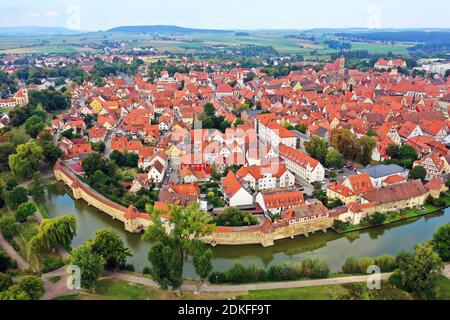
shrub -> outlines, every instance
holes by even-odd
[[[327,263],[318,259],[307,259],[302,262],[303,268],[303,275],[306,277],[314,278],[315,279],[324,278],[328,277],[330,271]]]
[[[134,265],[132,264],[126,264],[123,266],[123,270],[129,271],[130,272],[134,272],[135,270]]]
[[[12,286],[13,282],[11,277],[10,276],[3,273],[0,273],[0,292],[4,292],[5,291],[11,286]]]
[[[210,283],[215,284],[219,284],[226,283],[227,281],[227,276],[225,272],[212,272],[209,277],[208,279]]]
[[[0,272],[3,272],[11,268],[12,266],[12,259],[2,250],[0,250]]]
[[[392,272],[396,267],[396,262],[395,257],[388,255],[381,255],[383,256],[376,257],[374,263],[375,261],[375,265],[379,266],[381,271],[384,272]]]
[[[19,205],[18,209],[15,211],[14,215],[17,222],[22,223],[26,222],[27,218],[34,215],[36,211],[36,207],[33,203],[27,202]]]
[[[19,205],[28,201],[28,193],[27,189],[19,186],[17,186],[12,189],[12,191],[8,192],[6,198],[7,205],[14,209],[18,207]]]
[[[147,266],[145,268],[144,266],[142,273],[145,275],[151,275],[151,268]]]
[[[349,257],[345,262],[343,266],[342,267],[342,271],[345,273],[349,274],[353,274],[360,273],[361,271],[359,263],[357,259],[352,257]]]
[[[360,272],[366,274],[367,272],[367,270],[370,266],[375,265],[374,259],[369,257],[363,257],[359,259]]]
[[[55,270],[62,268],[65,264],[65,263],[64,259],[60,258],[57,258],[43,257],[41,262],[42,264],[40,271],[43,273],[48,273]]]
[[[15,219],[11,217],[5,217],[1,219],[0,220],[0,232],[2,233],[4,237],[7,241],[11,241],[14,236],[17,235],[17,230],[15,222]]]
[[[372,215],[368,218],[368,223],[371,225],[379,225],[383,224],[386,220],[386,216],[384,214],[380,213],[376,213]]]
[[[249,282],[251,277],[250,276],[249,271],[241,264],[235,264],[227,273],[227,281],[231,283],[244,283]]]

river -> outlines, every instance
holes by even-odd
[[[237,246],[220,246],[213,248],[214,256],[213,264],[215,270],[226,270],[237,262],[247,265],[254,264],[267,267],[272,264],[284,261],[295,262],[308,258],[319,258],[327,261],[332,272],[338,272],[345,261],[348,257],[376,256],[384,254],[396,255],[403,250],[413,250],[416,244],[429,240],[438,227],[450,221],[450,208],[438,213],[398,223],[343,235],[330,231],[326,234],[319,232],[307,238],[300,236],[293,239],[278,240],[273,247],[264,248],[259,245]],[[46,207],[51,217],[72,214],[76,215],[78,226],[77,236],[73,240],[72,247],[76,247],[85,241],[94,237],[96,230],[103,228],[112,228],[119,232],[125,243],[131,250],[133,255],[129,260],[135,267],[136,271],[141,272],[145,266],[149,265],[147,258],[151,242],[141,241],[141,235],[131,234],[125,231],[122,222],[112,220],[109,216],[88,205],[82,200],[74,200],[70,189],[58,183],[48,187],[46,195]],[[192,265],[188,263],[184,272],[185,277],[196,277]]]

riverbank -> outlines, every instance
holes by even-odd
[[[444,210],[450,206],[450,196],[447,194],[439,197],[439,199],[445,202],[445,206],[439,207],[429,204],[424,205],[425,210],[416,209],[411,209],[403,213],[394,212],[386,215],[386,220],[382,224],[372,225],[367,222],[362,223],[357,225],[348,226],[340,230],[334,230],[339,234],[344,234],[357,231],[360,231],[376,227],[385,226],[393,223],[405,221],[416,218],[428,215]]]

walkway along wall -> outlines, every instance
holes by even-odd
[[[303,235],[307,237],[309,234],[318,231],[326,232],[327,229],[332,227],[333,219],[328,218],[317,220],[303,224],[290,225],[287,223],[277,224],[273,224],[268,220],[258,226],[244,227],[218,227],[215,233],[209,236],[204,238],[204,241],[212,245],[243,245],[260,244],[265,247],[272,246],[276,240]],[[139,233],[143,231],[151,225],[151,218],[146,214],[140,212],[132,206],[128,208],[118,204],[105,197],[80,180],[74,172],[61,161],[58,161],[54,167],[54,173],[57,180],[63,182],[70,187],[73,193],[74,197],[78,200],[82,199],[90,205],[107,214],[116,220],[123,221],[126,231],[133,233]]]

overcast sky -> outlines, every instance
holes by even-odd
[[[322,28],[362,27],[379,28],[414,28],[419,27],[450,28],[450,0],[372,0],[232,0],[94,0],[0,0],[0,27],[21,26],[61,26],[91,31],[103,30],[117,26],[130,25],[147,25],[162,24],[201,28],[224,29],[299,29]]]

